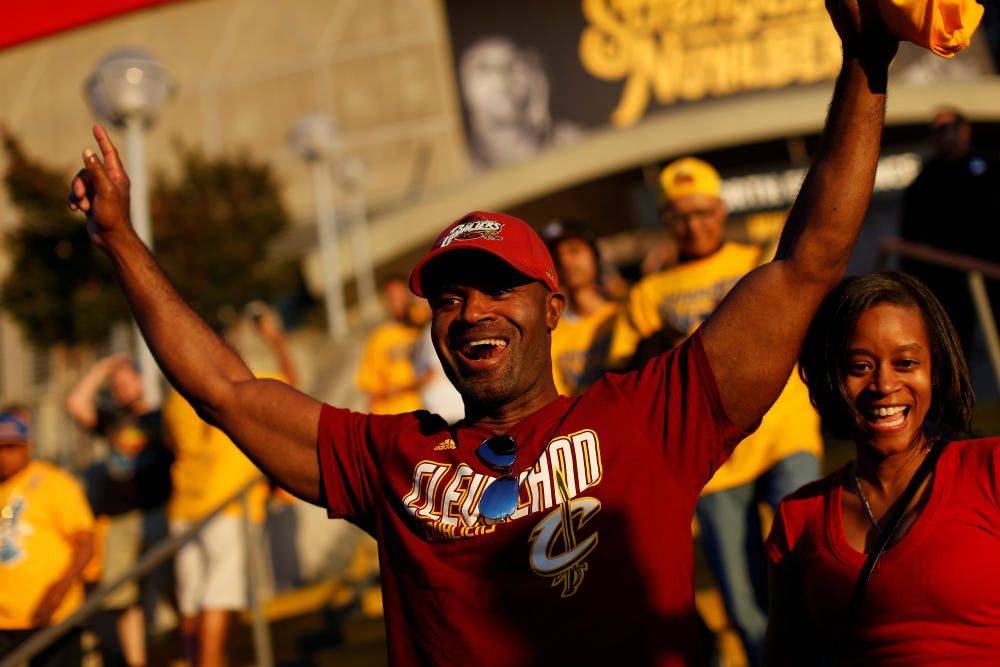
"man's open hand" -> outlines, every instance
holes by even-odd
[[[71,182],[68,204],[70,209],[83,211],[87,217],[87,228],[92,239],[98,246],[105,247],[109,236],[131,230],[130,211],[129,179],[121,163],[117,150],[100,124],[94,124],[93,132],[104,160],[88,148],[83,151],[84,168],[80,170]]]

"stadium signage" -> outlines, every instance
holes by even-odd
[[[841,58],[840,44],[822,3],[811,0],[635,0],[627,3],[614,0],[583,0],[583,10],[587,23],[579,41],[579,55],[584,70],[601,80],[625,82],[621,97],[610,118],[613,125],[621,127],[632,125],[642,118],[653,98],[661,105],[828,80],[838,75]]]

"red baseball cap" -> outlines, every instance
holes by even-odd
[[[495,256],[526,276],[541,281],[550,291],[557,291],[559,287],[557,276],[551,256],[545,244],[537,233],[523,220],[501,213],[476,211],[468,214],[449,225],[438,237],[428,252],[418,263],[410,275],[409,287],[417,295],[423,297],[422,282],[423,271],[432,260],[451,251],[472,249],[486,252]]]

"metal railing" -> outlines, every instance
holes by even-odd
[[[254,530],[250,517],[249,492],[265,478],[257,476],[215,507],[211,512],[184,532],[164,539],[144,554],[134,566],[115,580],[99,588],[89,595],[80,607],[60,623],[39,629],[13,651],[0,659],[0,667],[18,667],[49,647],[74,627],[82,624],[88,617],[101,610],[101,603],[123,584],[147,575],[173,557],[186,543],[190,541],[214,518],[232,503],[238,501],[242,503],[243,536],[247,551],[247,564],[249,576],[249,600],[252,616],[252,627],[256,665],[260,667],[273,667],[273,656],[269,627],[264,614],[262,597],[260,591],[263,578],[263,559],[254,539]]]
[[[966,274],[969,288],[976,314],[984,336],[992,368],[999,389],[1000,387],[1000,341],[995,316],[992,310],[985,284],[985,279],[1000,282],[1000,264],[908,241],[895,237],[888,237],[881,242],[876,261],[876,268],[883,269],[887,267],[889,258],[892,254],[910,259],[958,271]]]

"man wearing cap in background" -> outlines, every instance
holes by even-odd
[[[81,605],[84,595],[81,573],[92,557],[94,520],[81,488],[72,476],[47,463],[32,460],[29,428],[21,418],[11,413],[2,413],[0,417],[0,656],[7,655],[39,628],[60,622]],[[31,661],[32,666],[79,666],[82,659],[81,630],[77,627]]]
[[[730,621],[741,637],[750,665],[760,664],[767,621],[767,579],[762,526],[757,504],[762,501],[774,508],[784,496],[819,476],[822,445],[819,417],[811,405],[808,390],[794,371],[783,391],[754,434],[746,439],[704,488],[696,510],[707,560],[720,589]],[[721,178],[709,163],[690,156],[672,162],[660,173],[661,216],[678,242],[680,263],[643,279],[631,289],[628,301],[616,325],[614,353],[619,360],[639,348],[639,357],[647,357],[640,339],[658,350],[671,348],[691,334],[709,316],[738,281],[762,262],[760,247],[725,241],[724,230],[727,214],[721,196]],[[749,328],[744,335],[752,336],[758,333]]]
[[[1000,161],[972,147],[972,126],[958,110],[948,108],[939,110],[928,125],[932,151],[918,176],[906,190],[901,211],[901,238],[974,258],[1000,263],[1000,254],[993,239],[1000,233]],[[900,268],[922,279],[947,308],[949,316],[959,335],[966,358],[972,360],[977,319],[966,272],[921,261],[903,259]],[[1000,288],[990,284],[994,317],[1000,312]]]
[[[77,381],[67,394],[64,409],[83,431],[106,439],[108,447],[107,455],[96,461],[83,472],[84,487],[92,511],[98,518],[98,550],[102,557],[100,584],[109,584],[125,574],[141,557],[167,536],[165,504],[171,493],[171,465],[173,458],[164,446],[161,436],[161,412],[158,406],[150,405],[144,396],[141,377],[130,355],[118,352],[98,360]],[[136,667],[147,663],[147,629],[152,629],[152,614],[157,600],[169,583],[169,566],[162,566],[146,577],[124,583],[103,601],[101,611],[90,618],[90,628],[97,635],[103,660]]]
[[[379,539],[389,661],[393,664],[608,664],[681,665],[699,663],[690,523],[699,491],[782,390],[816,307],[843,274],[871,195],[883,121],[887,70],[897,45],[876,19],[849,0],[829,4],[846,51],[822,143],[795,205],[777,258],[740,282],[694,336],[633,374],[606,375],[580,397],[559,397],[551,374],[551,336],[566,305],[550,256],[541,238],[523,221],[501,214],[474,212],[449,225],[411,274],[410,287],[431,302],[435,348],[465,403],[465,419],[453,426],[424,410],[400,415],[366,415],[328,406],[273,380],[256,379],[243,362],[187,307],[129,225],[128,178],[105,131],[94,128],[104,159],[87,151],[84,169],[72,183],[70,205],[86,212],[93,239],[110,257],[145,337],[167,375],[207,419],[220,426],[268,475],[301,497],[326,507],[331,517],[349,518]]]
[[[600,257],[595,236],[592,231],[576,221],[557,219],[547,224],[542,231],[542,236],[552,256],[559,279],[560,288],[566,298],[566,307],[560,319],[559,325],[552,333],[552,360],[555,385],[560,394],[570,396],[582,393],[605,372],[611,340],[611,335],[618,304],[607,297],[600,283],[601,271]]]

